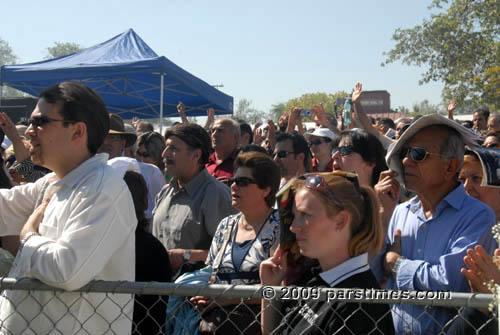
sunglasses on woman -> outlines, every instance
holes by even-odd
[[[245,187],[249,185],[250,184],[256,184],[256,181],[253,179],[248,177],[242,176],[240,177],[233,177],[228,180],[229,185],[231,185],[234,183],[239,187]]]
[[[339,152],[340,156],[346,156],[350,155],[355,151],[352,145],[344,145],[346,146],[341,146],[334,148],[333,149],[331,155],[333,156],[337,151]]]
[[[146,151],[142,152],[140,151],[136,151],[136,155],[139,156],[146,158],[150,156],[150,154]]]
[[[425,160],[428,156],[429,155],[434,155],[441,156],[440,154],[432,153],[428,152],[425,148],[419,147],[408,147],[406,148],[402,148],[399,156],[402,161],[404,158],[409,156],[409,158],[416,162],[421,162]]]
[[[302,176],[301,178],[306,178],[305,187],[311,189],[316,190],[325,194],[331,199],[332,199],[336,206],[342,210],[345,208],[341,201],[334,194],[328,187],[328,184],[323,176],[319,174],[315,174],[311,175]],[[357,174],[351,172],[341,171],[336,171],[328,174],[328,176],[337,176],[342,177],[353,183],[356,189],[360,192],[359,182],[358,181]]]

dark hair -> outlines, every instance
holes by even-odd
[[[249,134],[249,144],[253,143],[253,132],[251,126],[246,123],[240,123],[240,134],[242,135],[246,133]]]
[[[246,146],[241,147],[239,152],[241,153],[252,152],[259,152],[267,155],[270,156],[268,151],[263,147],[252,143],[253,144],[244,145]]]
[[[481,116],[483,117],[487,120],[490,114],[489,110],[485,108],[481,108],[477,109],[474,113],[474,114],[477,113]]]
[[[154,129],[153,125],[149,122],[145,121],[140,121],[137,127],[139,131],[140,128],[142,130],[140,131],[149,132],[153,132],[154,130]]]
[[[154,132],[147,132],[142,134],[138,138],[138,147],[144,145],[147,151],[151,157],[155,162],[155,164],[160,170],[164,170],[164,165],[162,157],[162,154],[165,148],[165,141],[160,133]]]
[[[307,142],[303,136],[297,133],[290,133],[278,132],[276,136],[276,143],[283,142],[281,141],[291,140],[293,149],[295,155],[302,153],[304,153],[304,158],[303,165],[306,172],[310,172],[312,168],[312,156]]]
[[[265,198],[266,204],[270,207],[274,207],[276,193],[279,188],[281,176],[279,166],[274,162],[272,158],[265,154],[258,152],[248,152],[244,153],[240,153],[236,158],[234,164],[234,171],[240,167],[244,167],[249,168],[252,172],[252,176],[256,181],[258,187],[262,189],[269,187],[271,188],[269,195]]]
[[[136,215],[138,222],[137,229],[146,230],[147,226],[149,223],[146,217],[145,212],[148,207],[148,190],[147,185],[142,175],[136,172],[132,171],[127,171],[123,178],[127,185],[129,189],[133,199]]]
[[[379,123],[383,124],[392,129],[394,129],[396,128],[395,124],[393,120],[389,118],[384,118],[380,119]]]
[[[484,140],[486,140],[486,138],[491,136],[496,137],[500,142],[500,131],[490,131],[484,136]]]
[[[378,181],[381,172],[388,169],[385,159],[385,155],[386,151],[381,143],[374,135],[370,134],[363,130],[357,130],[351,130],[343,131],[340,136],[340,140],[345,138],[349,138],[353,147],[353,151],[361,155],[364,161],[376,164],[375,165],[372,174],[371,186],[373,187]]]
[[[74,82],[64,82],[47,88],[40,93],[39,98],[44,100],[50,104],[57,104],[61,106],[59,113],[60,113],[64,120],[80,122],[86,123],[87,128],[87,146],[89,151],[92,155],[96,153],[98,149],[102,144],[109,130],[109,116],[102,98],[92,89],[80,83]]]
[[[211,141],[210,137],[203,127],[193,123],[181,123],[183,124],[178,124],[168,129],[165,135],[166,140],[172,136],[176,136],[188,145],[191,149],[201,149],[200,166],[204,166],[208,161],[210,153],[211,145]]]
[[[10,179],[7,174],[4,168],[3,167],[4,165],[4,161],[2,157],[0,155],[0,189],[9,189],[13,186]]]

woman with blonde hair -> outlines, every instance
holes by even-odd
[[[293,212],[294,216],[290,231],[295,234],[300,254],[317,260],[320,267],[313,267],[294,284],[299,286],[343,288],[378,289],[379,286],[368,264],[368,254],[374,255],[381,249],[384,237],[378,214],[378,207],[374,193],[369,186],[359,186],[357,174],[340,172],[307,175],[292,182],[292,188],[295,192]],[[351,303],[340,300],[329,302],[311,299],[293,302],[292,306],[270,306],[271,302],[262,300],[262,327],[264,333],[283,334],[349,333],[358,334],[393,334],[394,330],[389,305],[358,303]],[[260,274],[262,285],[280,285],[287,274],[287,253],[278,249],[271,258],[261,263]],[[278,310],[285,316],[280,321]]]

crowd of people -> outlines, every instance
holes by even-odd
[[[472,120],[462,124],[453,120],[454,100],[448,107],[448,117],[432,115],[415,118],[372,120],[362,109],[362,86],[358,83],[352,92],[352,123],[348,125],[316,106],[310,106],[317,127],[306,129],[298,106],[284,113],[277,122],[253,125],[229,118],[215,118],[213,109],[209,109],[204,127],[188,121],[184,103],[177,106],[181,121],[159,134],[148,121],[134,120],[127,125],[118,114],[107,113],[103,100],[89,87],[75,82],[64,82],[43,90],[28,123],[15,125],[4,112],[0,114],[0,127],[5,135],[0,173],[0,270],[3,276],[33,278],[66,291],[55,293],[4,290],[0,299],[0,332],[19,334],[88,332],[92,334],[117,333],[149,334],[170,333],[165,327],[168,296],[135,295],[71,292],[94,280],[171,282],[180,276],[208,265],[214,270],[216,284],[282,285],[288,270],[288,255],[280,244],[280,230],[287,229],[294,234],[300,254],[317,262],[295,280],[294,285],[317,287],[469,292],[489,292],[486,281],[500,282],[496,259],[500,252],[491,232],[500,215],[500,190],[482,185],[483,167],[473,147],[500,148],[500,116],[483,109],[476,111]],[[488,312],[470,308],[458,310],[425,306],[313,301],[278,302],[197,296],[188,300],[201,316],[199,328],[202,334],[272,334],[361,333],[463,334],[480,327],[483,335],[498,327]],[[293,189],[293,221],[289,227],[282,224],[276,195],[285,189]]]

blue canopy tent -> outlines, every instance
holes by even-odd
[[[123,119],[140,118],[155,118],[167,116],[178,116],[176,106],[180,100],[186,105],[187,116],[205,116],[207,108],[214,108],[217,114],[233,114],[233,98],[225,94],[179,67],[165,57],[159,56],[131,29],[103,43],[69,55],[45,61],[19,65],[2,66],[0,80],[0,99],[1,97],[1,86],[6,85],[36,96],[45,88],[63,81],[79,81],[91,87],[102,97],[110,112],[118,113]]]

